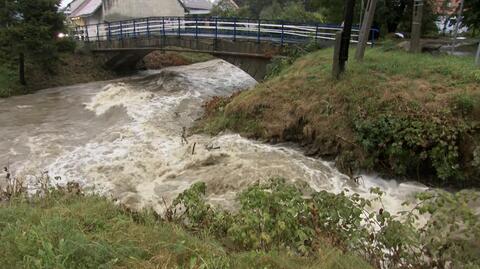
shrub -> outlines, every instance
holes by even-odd
[[[176,206],[182,205],[185,209],[181,215],[174,218],[198,230],[207,230],[223,240],[234,242],[236,247],[245,250],[257,250],[268,251],[278,249],[285,249],[294,254],[309,255],[319,250],[328,242],[345,251],[355,253],[362,256],[377,268],[461,268],[480,265],[480,253],[478,249],[480,234],[480,226],[479,217],[470,205],[477,201],[478,194],[471,192],[461,192],[454,194],[440,191],[421,193],[417,196],[417,204],[411,206],[412,210],[394,215],[381,208],[376,212],[371,209],[374,202],[381,205],[383,193],[378,189],[370,190],[375,198],[370,200],[362,198],[357,194],[350,195],[346,193],[334,194],[326,192],[315,192],[307,196],[298,188],[282,179],[272,179],[266,183],[253,185],[238,195],[239,208],[238,212],[230,214],[206,205],[204,198],[205,187],[203,183],[196,184],[179,196],[184,198],[175,202]],[[222,220],[219,230],[211,228],[211,223],[204,220]],[[428,219],[423,227],[418,221],[420,217]],[[192,214],[196,208],[200,211],[196,214]],[[196,220],[200,221],[195,225],[190,225]]]
[[[72,38],[61,38],[63,39],[59,39],[56,41],[56,45],[59,52],[63,52],[74,53],[76,48],[76,43],[74,39]]]
[[[459,156],[459,140],[471,130],[471,125],[459,119],[453,119],[445,115],[432,117],[421,115],[402,116],[398,115],[380,115],[372,118],[359,119],[353,124],[360,143],[370,155],[371,163],[390,167],[398,175],[419,175],[419,171],[428,171],[433,170],[437,176],[445,181],[453,179],[463,179]]]

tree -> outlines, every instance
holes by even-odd
[[[19,70],[19,80],[22,85],[26,85],[25,72],[25,61],[41,66],[44,70],[52,72],[53,68],[53,64],[57,58],[57,53],[55,41],[56,35],[64,29],[64,16],[58,12],[60,0],[2,0],[0,6],[0,49],[5,52],[11,60],[17,59]]]
[[[472,29],[472,33],[475,33],[475,30],[480,28],[480,0],[466,0],[464,4],[464,17],[463,24],[468,27]]]

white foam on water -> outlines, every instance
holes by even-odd
[[[95,92],[72,91],[67,93],[83,101],[83,106],[76,108],[84,121],[91,123],[78,126],[78,119],[61,118],[62,125],[71,128],[86,128],[84,141],[69,143],[69,137],[59,130],[55,133],[43,131],[51,126],[39,122],[35,127],[37,131],[28,138],[29,158],[24,160],[19,170],[31,171],[37,169],[48,172],[55,184],[61,185],[71,181],[79,182],[83,187],[113,198],[135,209],[150,207],[162,212],[164,199],[168,202],[195,182],[202,181],[207,183],[210,202],[229,208],[233,206],[236,193],[254,183],[274,177],[282,177],[293,182],[300,181],[307,182],[312,189],[319,191],[324,190],[337,193],[347,190],[370,198],[370,188],[378,187],[385,192],[384,204],[387,209],[393,211],[401,210],[403,201],[413,198],[413,193],[427,189],[420,185],[389,181],[373,176],[363,176],[359,186],[333,167],[332,163],[304,156],[301,151],[288,146],[273,146],[246,139],[234,134],[224,134],[214,137],[203,135],[187,136],[188,143],[182,143],[183,128],[189,128],[201,114],[203,102],[214,96],[227,96],[239,90],[247,90],[256,83],[249,75],[232,65],[220,60],[216,60],[189,66],[167,68],[156,74],[130,81],[110,83]],[[122,113],[126,115],[125,119],[112,117]],[[15,147],[9,144],[10,151],[16,151]],[[48,115],[56,115],[54,108]]]

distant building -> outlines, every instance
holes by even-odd
[[[456,17],[459,7],[460,9],[460,4],[461,0],[433,0],[434,7],[434,12],[438,15],[438,19],[436,22],[437,27],[440,33],[446,34],[450,34],[454,31],[456,23]],[[459,28],[459,33],[463,33],[468,31],[468,27],[464,26]]]
[[[446,15],[450,16],[455,14],[460,5],[460,0],[435,0],[433,1],[434,5],[434,12],[439,15]]]
[[[101,8],[102,4],[102,0],[73,0],[67,7],[68,18],[76,25],[80,26],[93,24],[97,24],[103,21],[103,13]]]
[[[108,22],[132,19],[133,18],[160,17],[164,16],[173,17],[181,17],[188,15],[209,14],[213,5],[207,0],[73,0],[64,11],[67,16],[74,24],[79,26],[97,24],[103,22]]]
[[[179,1],[182,5],[184,8],[186,14],[191,15],[202,15],[209,14],[213,6],[211,2],[207,0],[179,0]]]

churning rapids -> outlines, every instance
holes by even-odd
[[[61,185],[73,181],[90,190],[109,196],[134,209],[151,207],[158,211],[164,210],[163,199],[169,201],[196,181],[206,181],[209,190],[208,197],[212,203],[226,207],[232,206],[236,193],[252,183],[274,177],[282,177],[292,181],[304,181],[316,190],[325,190],[337,193],[345,189],[368,196],[371,187],[380,187],[386,194],[384,204],[389,210],[398,211],[405,200],[413,199],[413,193],[427,189],[419,184],[383,180],[373,176],[364,176],[358,185],[336,170],[331,163],[307,157],[293,147],[286,145],[274,146],[248,140],[234,134],[224,134],[214,137],[195,135],[186,137],[187,143],[182,137],[184,127],[188,130],[202,113],[202,103],[214,96],[229,95],[236,91],[247,90],[256,84],[255,80],[238,68],[220,59],[188,66],[167,68],[160,71],[122,80],[99,82],[45,90],[29,95],[0,100],[0,165],[9,167],[15,177],[25,178],[32,188],[37,177],[46,172],[54,183]],[[5,176],[0,175],[0,184],[4,184]]]

